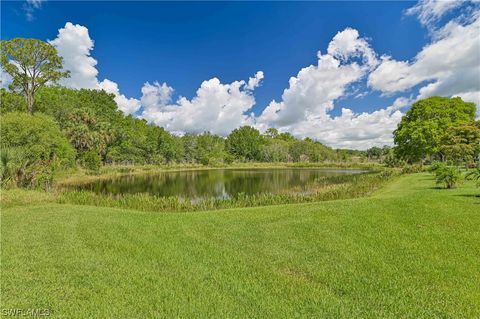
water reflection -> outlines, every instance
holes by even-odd
[[[92,191],[96,193],[114,195],[144,193],[160,196],[178,196],[191,199],[211,197],[220,198],[229,198],[242,193],[249,195],[261,193],[279,193],[294,189],[302,192],[306,191],[315,184],[320,182],[327,183],[334,183],[338,180],[343,182],[344,178],[338,179],[334,177],[344,177],[366,172],[359,170],[331,170],[309,169],[217,169],[213,170],[199,170],[168,172],[151,175],[128,175],[108,180],[102,180],[77,186],[76,189]]]

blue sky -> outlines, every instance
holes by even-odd
[[[330,43],[337,33],[348,28],[357,30],[360,38],[365,40],[380,61],[382,55],[388,55],[395,61],[407,61],[414,63],[417,54],[426,46],[435,42],[434,36],[447,22],[465,12],[470,13],[477,8],[470,4],[446,9],[431,21],[422,21],[421,11],[417,14],[407,14],[408,9],[417,6],[416,2],[376,2],[194,2],[65,2],[54,1],[40,2],[2,2],[1,23],[1,38],[29,37],[52,41],[67,22],[87,28],[94,45],[88,53],[98,62],[95,66],[98,80],[109,79],[116,83],[125,97],[141,100],[144,83],[165,83],[174,90],[170,97],[173,105],[180,95],[192,101],[202,82],[216,77],[224,84],[247,79],[260,70],[265,75],[260,85],[250,92],[255,101],[245,114],[252,112],[259,117],[272,100],[282,101],[282,94],[289,86],[289,77],[296,77],[301,69],[318,63],[317,50],[325,54]],[[329,118],[341,116],[342,108],[347,108],[356,114],[371,113],[391,105],[396,99],[416,97],[422,86],[432,80],[420,80],[402,89],[384,88],[379,84],[374,87],[368,85],[369,74],[375,72],[372,66],[362,77],[349,82],[342,94],[332,99],[333,107],[325,107]],[[369,142],[356,146],[343,137],[336,141],[314,136],[330,145],[361,148]],[[290,124],[279,128],[300,136],[306,132],[296,130]],[[307,117],[311,117],[316,106],[306,106],[308,116],[296,123],[303,126]],[[146,118],[160,125],[165,123],[158,119],[158,111],[166,108],[158,106],[155,111],[156,117]],[[140,116],[144,109],[144,104],[134,113]],[[272,119],[263,125],[277,126]],[[378,143],[388,143],[387,139],[379,139]],[[172,131],[184,130],[172,126]],[[366,94],[358,98],[358,93]],[[360,59],[358,54],[352,58]],[[430,10],[426,7],[418,10]]]

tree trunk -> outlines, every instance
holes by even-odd
[[[33,114],[33,96],[29,94],[26,99],[27,103],[28,111],[30,114]]]

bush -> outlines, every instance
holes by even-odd
[[[415,164],[413,165],[406,165],[402,168],[401,172],[405,174],[413,173],[417,173],[425,171],[422,165]]]
[[[60,167],[72,166],[74,163],[75,151],[61,131],[57,123],[50,117],[43,115],[33,115],[26,113],[12,112],[2,116],[0,123],[1,141],[0,146],[2,155],[1,158],[1,179],[2,186],[15,185],[21,187],[37,187],[48,188],[52,185],[54,171]]]
[[[444,184],[447,189],[455,188],[461,178],[460,170],[456,167],[449,166],[442,164],[437,164],[434,171],[436,178],[436,183],[439,184]]]
[[[96,152],[92,150],[91,150],[82,154],[81,159],[82,166],[87,169],[96,172],[98,172],[100,168],[102,163],[100,155]]]
[[[478,187],[480,187],[480,167],[477,167],[477,168],[473,170],[468,173],[467,172],[466,178],[467,180],[471,180],[476,181]]]

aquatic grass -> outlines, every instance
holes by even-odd
[[[321,178],[307,190],[303,190],[296,188],[284,190],[278,194],[262,193],[251,195],[240,193],[230,198],[203,198],[189,199],[176,196],[163,197],[145,193],[116,195],[100,194],[88,191],[64,191],[59,194],[56,202],[64,204],[90,205],[108,207],[127,208],[144,211],[200,211],[240,207],[248,207],[299,203],[352,198],[366,196],[372,193],[398,174],[394,169],[380,172],[352,175],[337,176]]]

